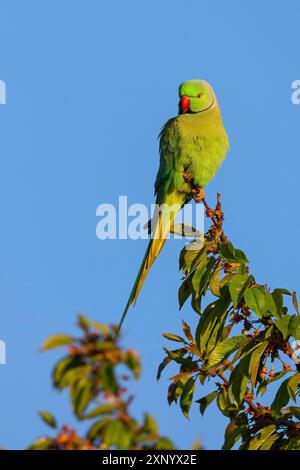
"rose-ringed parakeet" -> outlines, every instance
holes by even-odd
[[[157,212],[157,217],[151,223],[151,238],[117,330],[120,330],[131,303],[135,304],[141,288],[152,265],[162,249],[178,211],[193,198],[198,202],[204,197],[204,188],[214,176],[224,159],[229,146],[227,135],[223,125],[220,110],[212,87],[206,82],[202,80],[190,80],[182,83],[179,87],[179,115],[172,118],[164,125],[160,134],[160,164],[155,183],[156,204],[164,209]],[[170,210],[166,210],[169,206]]]

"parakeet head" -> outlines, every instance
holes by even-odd
[[[202,112],[212,107],[216,100],[215,95],[211,87],[206,81],[200,80],[195,79],[182,82],[179,87],[179,95],[180,99],[179,106],[179,114],[188,113],[195,113]]]

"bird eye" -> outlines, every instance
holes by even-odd
[[[198,93],[196,97],[199,98],[202,96],[201,93]]]

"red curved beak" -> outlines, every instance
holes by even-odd
[[[180,112],[181,114],[185,113],[189,110],[190,102],[190,98],[187,96],[181,96],[180,101]]]

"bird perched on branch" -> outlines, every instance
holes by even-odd
[[[161,251],[179,210],[192,199],[199,203],[205,196],[204,189],[209,182],[213,178],[224,159],[229,146],[227,134],[224,128],[218,103],[212,87],[206,82],[202,80],[189,80],[182,83],[179,87],[179,115],[170,119],[163,127],[160,134],[160,164],[155,183],[156,204],[158,208],[155,216],[151,222],[151,237],[145,254],[118,328],[120,330],[130,305],[135,303],[147,275],[153,263]]]

